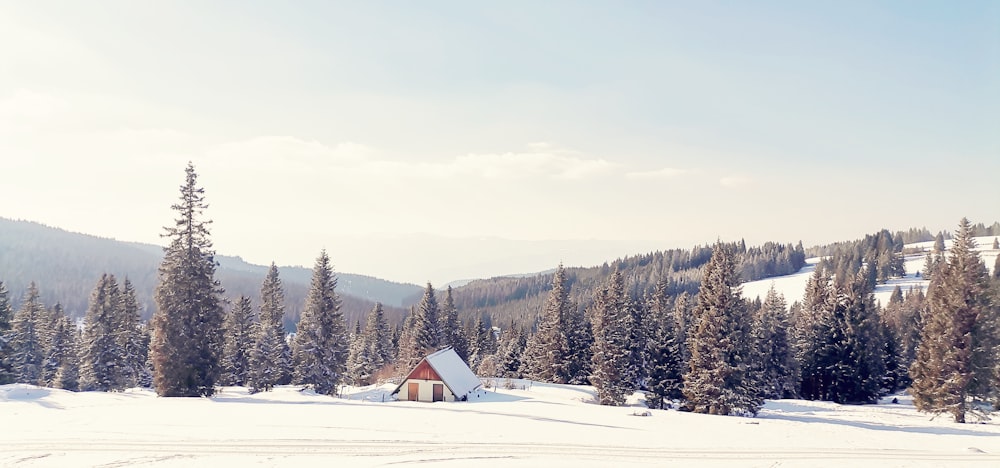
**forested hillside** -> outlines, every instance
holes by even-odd
[[[35,281],[44,304],[53,305],[58,302],[72,318],[82,317],[87,308],[90,295],[101,275],[107,273],[129,279],[135,286],[143,320],[151,316],[155,307],[152,296],[163,251],[161,246],[125,242],[66,231],[32,222],[0,218],[0,278],[8,287],[13,304],[17,308],[29,283]],[[342,297],[346,318],[352,321],[362,319],[377,301],[382,302],[390,321],[395,322],[401,317],[405,298],[422,290],[419,286],[396,283],[361,275],[338,273],[337,291]],[[249,297],[256,303],[268,266],[249,264],[238,257],[218,256],[219,266],[217,276],[226,292],[226,297],[234,299],[242,295]],[[290,330],[298,320],[309,284],[311,269],[302,267],[280,267],[280,274],[286,290],[287,304],[285,319],[286,328]]]
[[[673,297],[683,292],[691,294],[697,293],[701,279],[701,270],[712,256],[712,245],[703,245],[689,249],[674,249],[621,258],[596,267],[566,268],[571,300],[583,310],[592,302],[596,289],[608,279],[615,270],[620,270],[633,298],[651,294],[660,278],[666,278],[666,294]],[[464,320],[468,321],[482,315],[496,324],[508,325],[511,321],[531,328],[552,285],[553,272],[527,277],[501,277],[474,281],[455,289],[455,302]],[[741,280],[748,281],[793,273],[805,265],[805,252],[800,242],[796,245],[768,242],[761,246],[748,247],[741,241],[726,245],[734,250],[739,257],[739,272]]]

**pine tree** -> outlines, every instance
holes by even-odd
[[[135,289],[130,280],[126,278],[122,285],[120,310],[118,327],[120,340],[119,345],[124,355],[123,370],[123,375],[126,388],[138,386],[143,382],[148,382],[151,378],[151,370],[147,368],[148,356],[148,345],[141,320],[140,308]]]
[[[680,352],[682,365],[682,369],[689,369],[690,355],[690,348],[687,343],[688,337],[695,328],[693,312],[694,301],[687,292],[681,292],[674,301],[673,310],[676,327],[675,331],[676,335],[676,342]]]
[[[928,291],[929,311],[918,348],[916,360],[911,368],[913,384],[911,389],[916,407],[922,411],[937,413],[949,412],[958,423],[964,423],[968,412],[975,412],[975,407],[969,403],[971,399],[988,397],[996,380],[997,360],[997,346],[996,313],[988,296],[987,271],[979,256],[969,220],[962,218],[953,244],[950,258],[935,274]]]
[[[632,302],[626,294],[622,273],[616,269],[607,282],[595,295],[592,315],[594,336],[591,381],[597,391],[598,402],[603,405],[621,406],[634,387],[634,383],[631,378],[629,365],[633,364],[629,347],[631,343],[629,330],[632,325]]]
[[[571,302],[568,308],[566,324],[567,333],[568,351],[566,370],[569,379],[568,383],[578,385],[590,385],[591,365],[593,358],[592,350],[594,341],[594,337],[592,324],[581,310]]]
[[[31,282],[20,307],[13,317],[7,343],[11,350],[10,359],[14,376],[15,382],[42,385],[42,366],[45,352],[44,345],[45,339],[42,335],[43,322],[46,313],[39,296],[38,290],[34,282]]]
[[[796,392],[795,384],[793,380],[794,364],[788,330],[788,320],[786,304],[784,297],[776,291],[773,283],[755,319],[752,334],[758,349],[757,371],[760,375],[762,396],[769,399],[784,398],[793,398]]]
[[[79,390],[79,371],[77,330],[71,319],[62,310],[58,303],[54,310],[58,318],[52,330],[52,342],[46,354],[45,362],[46,374],[51,376],[46,380],[46,385],[56,388],[74,391]]]
[[[306,303],[297,327],[293,350],[293,357],[295,365],[294,383],[311,387],[318,394],[337,395],[337,387],[345,377],[348,354],[348,335],[344,318],[340,308],[340,300],[335,291],[337,280],[330,265],[329,258],[324,250],[317,259],[313,270],[311,286],[306,299]]]
[[[825,389],[830,385],[826,365],[820,358],[819,352],[831,331],[836,298],[831,283],[831,278],[818,266],[807,282],[803,303],[798,309],[798,313],[794,318],[793,333],[795,344],[795,357],[798,364],[800,383],[798,393],[801,398],[812,400],[825,400]]]
[[[415,336],[417,346],[423,350],[425,354],[437,350],[441,343],[441,333],[439,315],[439,308],[432,285],[428,282],[421,301],[417,307],[414,326]]]
[[[377,303],[366,319],[365,329],[361,330],[359,323],[356,332],[357,337],[352,344],[351,356],[349,360],[349,371],[356,385],[370,385],[375,382],[377,373],[391,362],[391,340],[389,327],[384,315],[382,303]]]
[[[451,346],[453,349],[462,359],[467,361],[468,357],[467,341],[464,336],[457,308],[454,302],[452,287],[448,286],[446,291],[446,295],[440,310],[440,334],[441,340],[440,347]]]
[[[570,313],[569,293],[565,271],[560,263],[553,277],[552,286],[543,309],[536,332],[527,339],[524,359],[526,376],[531,379],[547,382],[560,383],[567,383],[571,377],[567,368],[569,359],[569,346],[566,322]]]
[[[480,368],[496,351],[496,343],[492,328],[484,321],[483,316],[480,316],[474,326],[470,331],[470,335],[469,339],[470,359],[469,365],[474,372],[478,372]]]
[[[13,315],[13,311],[9,299],[9,293],[3,281],[0,281],[0,385],[11,383],[16,379],[11,360],[12,351],[9,342]]]
[[[124,349],[121,345],[123,341],[121,326],[123,313],[121,295],[117,281],[113,275],[103,274],[91,294],[90,303],[84,321],[84,327],[80,349],[80,387],[85,390],[112,391],[122,391],[126,386]]]
[[[689,339],[691,354],[690,369],[684,378],[685,384],[683,392],[686,399],[686,408],[694,412],[725,415],[732,414],[748,414],[755,415],[763,403],[757,381],[751,373],[752,346],[750,340],[750,319],[747,313],[747,305],[741,296],[740,279],[736,270],[735,255],[718,242],[713,249],[712,257],[705,267],[694,313],[698,325]]]
[[[180,203],[171,206],[179,215],[173,226],[164,228],[170,244],[164,249],[164,257],[159,269],[159,280],[155,292],[156,311],[153,317],[150,350],[153,365],[155,390],[159,396],[211,396],[222,370],[221,361],[223,342],[222,328],[224,313],[221,303],[222,290],[214,276],[216,267],[208,226],[210,221],[201,219],[205,209],[204,190],[197,186],[197,177],[193,165],[188,163],[185,184],[181,186]]]
[[[836,334],[843,337],[843,343],[832,343],[838,359],[831,363],[834,370],[832,374],[832,393],[828,399],[839,403],[848,402],[871,403],[876,401],[882,387],[886,372],[884,360],[884,344],[878,308],[873,297],[875,269],[870,262],[855,278],[840,295],[836,317],[844,320],[836,325],[841,328]]]
[[[1000,250],[1000,239],[999,241],[997,237],[994,237],[993,241],[992,246],[991,245],[992,250]]]
[[[254,338],[257,334],[257,326],[256,319],[250,297],[240,296],[231,310],[226,316],[224,326],[223,374],[220,382],[224,385],[245,386],[249,378]]]
[[[272,262],[261,288],[261,301],[258,324],[250,357],[250,370],[247,384],[252,392],[269,391],[276,385],[286,384],[290,381],[291,351],[286,341],[283,323],[284,313],[284,292],[276,265]]]
[[[669,407],[670,401],[682,398],[683,378],[682,358],[677,341],[678,337],[676,320],[667,293],[667,282],[665,278],[658,282],[649,303],[651,322],[649,333],[650,338],[645,350],[648,369],[648,379],[646,397],[647,407],[658,409]]]
[[[522,378],[521,372],[523,357],[526,349],[527,339],[523,331],[520,327],[515,326],[512,319],[510,326],[503,332],[499,346],[497,363],[498,367],[498,376],[508,378]]]

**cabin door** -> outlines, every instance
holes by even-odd
[[[444,401],[443,388],[443,384],[433,384],[433,402]]]
[[[408,383],[407,396],[409,401],[417,401],[419,400],[418,396],[419,392],[419,383],[413,382]]]

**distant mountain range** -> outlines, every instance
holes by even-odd
[[[0,280],[7,286],[13,303],[18,304],[29,283],[35,281],[45,304],[52,307],[58,301],[71,316],[80,317],[85,313],[91,291],[103,272],[113,274],[121,281],[127,276],[134,284],[148,319],[153,310],[152,294],[157,280],[157,269],[162,258],[162,246],[128,242],[71,232],[33,222],[0,218]],[[337,272],[338,282],[337,290],[343,299],[345,316],[351,324],[360,319],[379,301],[386,306],[391,317],[399,318],[414,298],[419,298],[423,288],[417,285],[397,283],[368,276]],[[219,266],[216,274],[230,299],[245,295],[257,301],[260,287],[269,266],[250,264],[240,257],[216,256]],[[311,278],[311,268],[279,266],[279,271],[286,293],[286,324],[294,323],[300,314]]]

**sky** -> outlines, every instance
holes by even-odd
[[[952,229],[962,216],[989,224],[1000,218],[1000,7],[995,1],[697,2],[650,1],[360,2],[319,1],[0,2],[0,215],[115,239],[162,244],[188,161],[193,163],[205,190],[215,249],[256,263],[309,266],[325,248],[337,270],[418,284],[546,270],[558,265],[589,266],[631,254],[731,240],[821,243],[858,238],[880,229]]]

